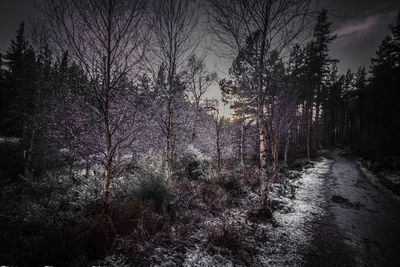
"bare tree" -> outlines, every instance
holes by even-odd
[[[266,116],[271,103],[270,93],[272,68],[275,65],[268,62],[272,52],[280,54],[287,49],[293,40],[300,36],[306,26],[307,19],[311,5],[311,0],[208,0],[210,8],[209,12],[211,21],[210,28],[220,43],[236,56],[231,71],[237,79],[250,81],[244,87],[242,82],[235,86],[232,93],[244,98],[254,105],[256,121],[258,126],[260,173],[263,181],[262,190],[263,194],[262,203],[266,203],[268,195],[268,182],[266,177],[267,157],[266,126],[271,123]]]
[[[174,150],[177,131],[179,114],[178,110],[184,105],[183,98],[185,89],[184,76],[185,64],[187,60],[193,53],[195,47],[195,43],[192,34],[198,22],[198,18],[194,1],[186,0],[166,0],[162,1],[153,1],[150,19],[150,23],[154,39],[154,50],[152,62],[155,62],[158,67],[158,82],[160,114],[157,117],[157,122],[160,127],[165,139],[165,168],[167,179],[171,178]]]
[[[208,89],[217,78],[217,74],[215,72],[211,72],[206,69],[204,63],[204,59],[197,58],[194,54],[189,59],[187,65],[187,81],[189,90],[188,92],[189,98],[194,104],[194,113],[192,133],[191,138],[191,142],[193,143],[196,137],[196,128],[198,123],[198,119],[200,110],[200,103],[202,98]]]
[[[239,148],[239,158],[241,167],[244,168],[245,164],[245,152],[246,142],[245,144],[246,136],[246,132],[253,122],[254,121],[250,118],[246,118],[248,117],[241,115],[237,120],[240,126]]]
[[[222,165],[222,150],[224,138],[223,134],[226,121],[225,117],[220,115],[219,110],[219,101],[216,99],[205,99],[204,102],[204,107],[202,107],[210,113],[208,114],[211,114],[213,118],[213,125],[215,137],[215,144],[217,163],[217,169],[220,170]]]
[[[289,144],[290,132],[296,120],[296,109],[297,107],[296,102],[296,98],[293,94],[289,94],[289,92],[282,91],[275,95],[270,107],[268,116],[268,120],[270,123],[266,124],[267,131],[271,148],[272,164],[273,170],[275,170],[279,163],[279,157],[280,145],[283,140],[285,143],[285,148],[284,152],[285,162],[286,164],[287,156],[287,152]]]
[[[132,95],[127,93],[130,87],[128,77],[135,74],[136,68],[141,61],[147,44],[144,25],[146,6],[146,0],[68,0],[64,1],[50,0],[43,0],[39,7],[44,15],[54,43],[62,50],[68,50],[73,60],[77,62],[84,70],[90,81],[90,92],[86,92],[89,105],[99,123],[97,130],[100,137],[100,144],[94,144],[84,143],[96,153],[101,155],[101,162],[105,169],[104,180],[104,203],[107,210],[110,202],[111,184],[114,173],[116,161],[120,148],[131,144],[134,137],[133,131],[126,131],[127,125],[135,122],[134,104],[135,100]]]
[[[270,52],[274,50],[281,52],[295,39],[299,37],[305,26],[306,19],[309,12],[311,0],[303,1],[299,0],[209,0],[208,1],[210,7],[211,29],[218,41],[236,55],[243,54],[243,59],[248,65],[252,74],[251,80],[255,89],[250,97],[255,99],[257,119],[259,128],[259,141],[260,165],[261,169],[265,169],[267,164],[266,152],[265,127],[265,110],[269,86],[269,73],[266,62]]]

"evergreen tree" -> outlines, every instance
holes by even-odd
[[[351,141],[353,141],[352,135],[352,130],[354,123],[353,119],[354,115],[355,98],[356,96],[354,86],[354,74],[349,69],[343,77],[342,94],[341,109],[340,107],[341,122],[340,126],[342,135],[341,138],[341,143],[348,145],[352,145]]]
[[[398,104],[400,100],[400,34],[400,25],[398,21],[396,26],[390,26],[391,30],[391,34],[385,37],[378,49],[376,53],[376,57],[372,59],[370,85],[366,93],[365,106],[366,111],[364,120],[368,120],[367,124],[368,134],[368,141],[378,149],[386,153],[395,153],[400,151],[400,142],[398,138],[398,133],[395,129],[400,128],[400,119],[398,115],[400,111]]]
[[[5,90],[6,100],[5,100],[8,112],[6,116],[7,126],[9,130],[9,134],[19,135],[20,136],[24,135],[24,129],[26,126],[27,115],[32,114],[33,106],[32,100],[36,87],[36,80],[38,68],[36,62],[36,58],[35,53],[25,38],[24,29],[24,23],[21,23],[16,35],[15,40],[12,40],[11,45],[5,56],[5,64],[6,68],[5,73],[6,85]]]
[[[326,82],[329,71],[329,66],[336,61],[329,56],[329,45],[336,37],[335,35],[331,35],[330,28],[332,23],[328,21],[327,14],[327,10],[323,9],[319,14],[313,34],[313,38],[306,48],[306,80],[307,82],[305,88],[305,100],[307,104],[306,109],[308,113],[307,148],[307,153],[310,157],[310,146],[316,145],[321,146],[320,129],[320,122],[322,103],[325,98],[327,93],[326,88]],[[312,134],[313,130],[316,133]]]
[[[356,128],[357,141],[356,139],[357,145],[358,145],[362,144],[365,140],[364,117],[364,108],[365,96],[367,85],[367,74],[365,68],[366,67],[360,67],[357,72],[355,76],[354,86],[356,91],[356,119],[357,123]]]
[[[3,56],[0,52],[0,127],[1,131],[0,134],[4,134],[5,126],[6,125],[3,125],[7,112],[7,105],[9,96],[7,94],[7,88],[5,87],[5,83],[3,71]]]
[[[324,129],[325,135],[324,139],[327,146],[331,146],[340,142],[339,133],[339,126],[338,128],[340,118],[339,114],[342,100],[342,90],[343,78],[339,75],[336,64],[332,64],[329,73],[327,81],[327,97],[324,103]]]

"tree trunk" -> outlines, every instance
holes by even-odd
[[[317,147],[317,148],[321,148],[321,140],[320,123],[319,117],[320,115],[320,104],[318,103],[316,104],[315,115],[315,128],[314,137],[315,142],[314,142]]]
[[[220,170],[221,168],[221,153],[220,140],[220,136],[222,124],[223,122],[217,116],[216,123],[216,139],[217,157],[217,169]]]
[[[173,100],[170,96],[170,99],[168,99],[167,109],[166,128],[165,136],[166,140],[165,149],[165,154],[166,158],[165,163],[165,172],[167,181],[171,180],[172,172],[172,168],[173,146],[173,115],[174,117],[173,110],[173,104],[172,102]],[[169,82],[171,82],[170,87],[170,88],[171,93],[173,89],[172,86],[172,81]]]
[[[307,152],[307,156],[310,160],[310,150],[311,134],[311,127],[310,123],[307,123],[307,130],[306,145]]]
[[[334,116],[334,111],[332,111],[331,114],[331,119],[330,126],[331,124],[330,139],[330,144],[332,147],[335,143],[336,137],[336,128],[337,122],[335,114]]]
[[[259,149],[260,165],[260,169],[265,170],[267,166],[266,147],[265,133],[266,133],[264,124],[261,120],[259,123]]]
[[[24,151],[24,177],[29,179],[32,178],[33,178],[32,167],[32,155],[33,151],[35,134],[35,130],[33,129],[31,134],[28,148],[25,150]]]
[[[240,164],[242,168],[243,168],[245,164],[244,163],[244,124],[241,125],[240,143],[240,153],[239,158],[240,156]]]
[[[311,154],[311,146],[312,140],[311,136],[312,132],[312,120],[313,114],[312,103],[311,100],[308,104],[308,109],[307,128],[307,135],[306,142],[307,152],[307,156],[310,160]]]
[[[113,151],[112,136],[110,131],[109,130],[108,111],[105,119],[106,131],[107,148],[106,153],[105,174],[104,189],[104,210],[105,214],[108,214],[110,210],[109,209],[110,200],[111,192],[111,183],[113,175]]]
[[[290,135],[291,131],[289,130],[286,136],[285,148],[284,155],[284,163],[287,167],[288,159],[288,153],[290,141]]]
[[[106,59],[105,78],[105,90],[104,113],[105,134],[107,145],[106,152],[106,156],[104,190],[104,211],[107,215],[110,211],[109,209],[111,190],[111,184],[113,168],[113,152],[112,135],[110,123],[110,115],[109,110],[110,104],[111,82],[111,31],[112,31],[111,27],[112,21],[111,22],[112,12],[111,1],[108,1],[107,33]]]
[[[199,105],[199,100],[196,99],[195,112],[194,120],[193,125],[191,141],[192,145],[193,144],[196,137],[197,124],[199,108],[200,104]]]
[[[110,213],[109,212],[110,206],[109,208],[110,203],[111,191],[112,169],[113,169],[112,157],[108,156],[106,157],[109,159],[107,159],[105,175],[104,192],[104,209],[106,214]]]
[[[170,130],[168,130],[166,140],[166,163],[165,167],[166,177],[167,180],[171,180],[170,179],[172,175],[172,138]]]
[[[271,137],[271,147],[272,165],[272,169],[275,170],[277,169],[279,162],[279,139],[274,138],[276,137]]]

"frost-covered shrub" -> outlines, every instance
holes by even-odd
[[[218,184],[224,188],[231,196],[236,197],[243,195],[245,193],[243,190],[241,182],[239,181],[239,177],[237,177],[229,175],[230,176],[225,176],[222,178],[218,179]]]
[[[143,153],[136,156],[130,164],[130,169],[131,173],[137,170],[144,170],[155,173],[160,173],[164,172],[164,166],[165,160],[161,152],[150,150],[146,153]]]
[[[215,246],[227,248],[233,251],[237,251],[243,247],[243,243],[237,229],[232,225],[228,225],[224,224],[219,227],[216,227],[210,230],[207,235],[207,242]]]
[[[247,215],[249,220],[252,222],[259,223],[267,222],[271,220],[273,218],[273,214],[271,208],[266,204],[264,204],[259,207],[251,210],[250,210]]]
[[[148,201],[152,203],[157,210],[161,208],[163,204],[165,204],[171,196],[169,190],[164,174],[161,172],[154,172],[147,170],[139,170],[133,175],[132,179],[134,179],[135,188],[132,193],[135,199],[142,201]]]
[[[174,176],[180,179],[203,180],[213,180],[217,175],[216,171],[212,168],[211,159],[207,157],[197,149],[190,145],[187,149],[181,152],[175,165]]]
[[[103,190],[104,178],[103,172],[100,167],[96,166],[87,172],[79,171],[75,174],[75,182],[69,191],[71,199],[71,204],[78,208],[83,208],[87,206],[101,201],[102,195]]]
[[[140,155],[126,167],[121,177],[116,177],[113,182],[114,182],[113,188],[117,198],[123,198],[131,201],[150,202],[155,209],[160,209],[162,206],[171,196],[170,189],[165,173],[162,156],[158,153],[150,151],[149,153]]]
[[[244,265],[248,265],[251,258],[252,250],[248,243],[244,239],[240,232],[242,230],[237,225],[229,224],[225,223],[219,226],[216,226],[207,233],[207,241],[210,245],[224,249],[230,250],[234,256],[236,258],[240,261],[239,265],[242,265],[242,263],[247,263]]]

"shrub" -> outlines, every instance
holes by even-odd
[[[189,148],[183,151],[175,164],[174,169],[174,174],[177,178],[181,179],[202,180],[210,180],[214,179],[217,175],[215,171],[214,171],[212,167],[211,160],[204,155],[197,149],[190,145]]]
[[[297,170],[301,171],[304,165],[304,162],[302,160],[298,159],[296,159],[296,160],[290,163],[289,165],[289,169],[296,170]]]
[[[154,209],[158,210],[166,204],[172,199],[172,194],[169,182],[166,178],[162,156],[158,153],[153,153],[151,150],[149,153],[140,155],[132,162],[123,168],[121,172],[122,173],[120,177],[115,177],[113,181],[113,188],[116,198],[116,202],[121,202],[121,200],[126,200],[132,202],[148,202]],[[115,203],[118,205],[121,203]]]
[[[243,249],[244,245],[244,244],[239,233],[237,229],[232,225],[223,224],[220,228],[217,227],[208,232],[207,237],[207,242],[211,244],[212,245],[219,247],[226,248],[234,252],[236,252]]]
[[[97,166],[93,166],[89,172],[85,173],[80,171],[76,171],[75,176],[75,180],[71,188],[68,192],[71,204],[77,209],[83,210],[88,209],[92,209],[96,206],[95,210],[98,210],[98,206],[101,201],[103,189],[104,181],[104,177],[103,172],[101,168]]]
[[[253,250],[245,240],[240,233],[241,230],[236,227],[232,224],[223,224],[221,227],[217,227],[208,232],[207,237],[207,242],[211,245],[221,248],[227,249],[231,251],[231,255],[235,257],[235,258],[241,262],[236,263],[241,266],[244,262],[246,266],[250,264],[251,256]]]
[[[130,234],[135,232],[141,236],[147,236],[150,234],[155,234],[163,230],[165,225],[175,218],[174,196],[171,185],[166,178],[162,162],[162,158],[157,154],[149,153],[141,156],[131,163],[129,167],[125,169],[123,176],[119,177],[114,180],[114,191],[116,195],[112,204],[114,212],[114,223],[120,235]]]
[[[238,197],[244,194],[244,192],[242,188],[242,186],[239,180],[239,177],[230,176],[226,176],[218,181],[218,182],[230,195],[234,197]]]
[[[133,194],[136,199],[140,201],[149,201],[153,204],[155,209],[160,209],[170,196],[167,186],[166,182],[163,176],[158,173],[147,172],[145,171],[140,171],[135,178],[135,183],[136,185]]]
[[[270,221],[273,217],[273,214],[271,208],[266,204],[264,204],[259,207],[249,211],[247,215],[248,220],[252,221],[250,222],[259,223],[266,222]]]

